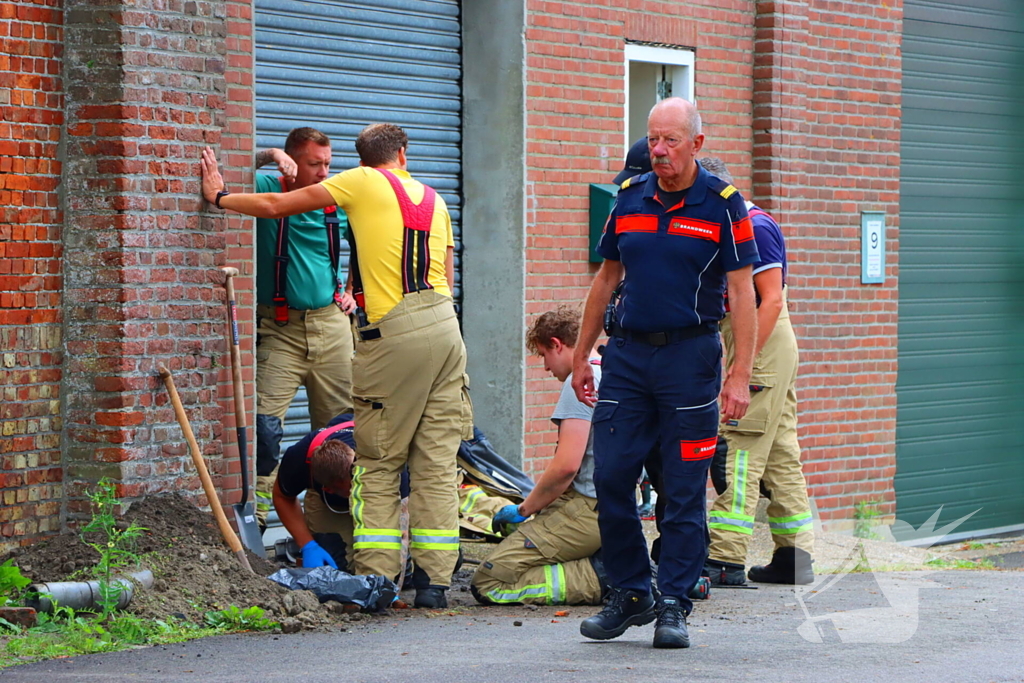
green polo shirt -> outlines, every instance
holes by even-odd
[[[317,210],[289,217],[289,240],[286,296],[290,307],[303,310],[323,308],[333,302],[337,281],[332,269],[323,211]],[[273,305],[274,283],[275,272],[274,267],[278,233],[278,221],[271,219],[256,219],[257,283],[257,300],[259,304]],[[256,192],[282,192],[279,176],[257,174],[255,184]],[[344,213],[339,210],[342,239],[347,225]]]

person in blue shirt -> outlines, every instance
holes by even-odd
[[[689,647],[686,618],[693,606],[688,594],[699,581],[706,557],[705,490],[710,460],[714,453],[720,409],[724,419],[740,419],[747,411],[756,327],[752,266],[759,259],[744,201],[735,187],[707,173],[695,160],[705,141],[696,105],[680,98],[667,98],[653,107],[648,119],[648,143],[653,171],[623,182],[598,248],[604,260],[587,297],[582,328],[574,356],[572,386],[580,401],[595,406],[593,425],[596,493],[604,563],[612,591],[603,611],[581,622],[581,634],[594,639],[616,638],[631,626],[657,621],[653,643],[656,648]],[[652,593],[650,563],[635,500],[635,485],[654,442],[661,444],[663,487],[666,504],[656,600]],[[718,324],[723,317],[726,289],[731,303],[735,352],[723,382]],[[597,341],[609,302],[615,299],[599,390],[586,353]]]
[[[719,429],[728,446],[722,468],[713,466],[713,478],[718,495],[710,510],[710,553],[704,569],[713,584],[743,585],[748,544],[753,528],[756,508],[762,484],[769,498],[768,521],[776,551],[769,565],[752,567],[747,575],[752,581],[789,584],[812,583],[813,521],[800,459],[800,449],[797,436],[797,401],[795,387],[798,368],[798,349],[786,302],[787,256],[781,228],[768,213],[747,202],[760,259],[753,267],[758,323],[754,365],[750,383],[752,391],[750,407],[744,418],[726,420]],[[723,160],[710,156],[699,160],[704,169],[731,183],[731,177]],[[732,354],[731,315],[726,315],[722,328],[727,357]],[[724,469],[724,477],[714,475]]]

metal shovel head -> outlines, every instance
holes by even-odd
[[[237,528],[243,545],[259,557],[265,557],[266,553],[256,516],[254,503],[248,502],[243,504],[235,504],[231,506],[234,513]]]

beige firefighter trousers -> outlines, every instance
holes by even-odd
[[[378,322],[361,330],[380,330],[381,338],[364,340],[357,337],[353,373],[356,455],[350,504],[354,520],[355,573],[396,577],[402,569],[399,515],[399,482],[402,469],[408,464],[410,483],[409,511],[411,559],[427,575],[431,586],[449,586],[459,549],[457,454],[461,439],[471,437],[473,426],[465,352],[452,300],[430,289],[409,294]]]
[[[257,414],[275,417],[283,423],[286,413],[300,386],[305,385],[309,402],[310,422],[313,430],[322,429],[336,415],[352,411],[352,369],[353,339],[348,317],[334,303],[324,308],[305,311],[289,309],[289,324],[279,327],[274,321],[274,307],[262,305],[257,307],[257,316],[261,321],[258,328],[260,342],[256,349],[257,370],[256,374]],[[270,475],[256,477],[257,519],[263,524],[272,504],[272,491],[277,472],[276,467]]]
[[[802,472],[797,434],[797,402],[795,384],[798,368],[798,348],[785,302],[773,331],[755,361],[751,378],[751,403],[744,418],[722,425],[721,432],[728,444],[726,490],[714,501],[709,516],[711,543],[709,559],[745,565],[748,545],[754,526],[754,517],[759,496],[759,484],[762,480],[772,496],[767,510],[769,525],[776,548],[791,545],[813,553],[813,522],[808,500],[806,482]],[[729,316],[721,324],[728,362],[732,363],[734,348]]]
[[[463,481],[463,474],[460,469],[459,476],[459,511],[460,525],[471,531],[495,536],[499,535],[500,530],[492,528],[493,516],[501,509],[514,502],[506,498],[489,493],[477,484]]]
[[[567,492],[517,529],[499,545],[475,572],[472,583],[481,599],[498,604],[516,603],[554,605],[596,605],[601,603],[602,589],[589,558],[601,548],[596,508],[598,500],[583,495],[570,488]]]

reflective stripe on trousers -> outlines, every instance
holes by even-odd
[[[505,591],[497,589],[487,592],[487,597],[492,601],[499,604],[523,602],[526,598],[545,598],[548,605],[564,604],[566,597],[566,585],[563,564],[544,565],[545,583],[526,586],[517,590]]]

